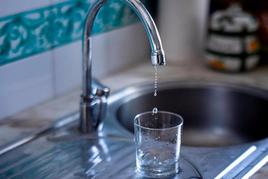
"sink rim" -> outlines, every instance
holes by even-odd
[[[193,88],[200,87],[207,88],[208,86],[232,88],[237,90],[249,92],[248,91],[252,92],[252,94],[257,94],[264,98],[268,100],[268,89],[266,89],[242,83],[227,82],[207,81],[206,80],[201,82],[196,80],[187,81],[185,80],[162,80],[162,81],[158,83],[158,88],[161,90],[166,89],[170,89],[170,87],[188,87]],[[141,95],[151,92],[153,93],[154,88],[153,83],[145,82],[141,83],[137,83],[132,85],[127,86],[126,88],[122,88],[118,90],[114,91],[108,99],[108,103],[109,105],[113,105],[118,102],[118,97],[119,99],[123,97],[127,98],[127,100],[125,99],[121,101],[124,101],[119,104],[126,102]],[[133,92],[137,93],[130,98],[130,97],[125,97],[125,95],[129,95],[134,93]],[[140,94],[138,95],[137,91]],[[142,91],[146,90],[146,92]]]
[[[234,171],[236,175],[242,174],[248,171],[253,167],[252,164],[259,161],[264,153],[262,153],[263,151],[268,149],[268,138],[258,141],[234,145],[219,147],[202,147],[182,146],[182,152],[183,156],[193,163],[194,165],[200,172],[204,178],[210,178],[214,177],[220,172],[235,159],[235,157],[240,155],[244,150],[252,145],[256,145],[259,149],[254,155],[255,156],[250,156],[249,160],[244,160],[236,166],[236,168]],[[133,137],[133,134],[126,130],[112,115],[108,113],[108,115],[104,121],[99,129],[100,133],[107,134],[111,133],[115,133],[116,135]],[[63,127],[67,127],[67,129],[63,129],[73,134],[71,129],[70,131],[70,127],[77,127],[77,123],[79,119],[79,113],[78,111],[66,116],[61,119],[59,119],[58,123],[53,124],[50,129],[55,129],[58,133],[58,129]],[[128,89],[134,86],[119,90],[112,94],[113,99],[116,99],[114,95],[119,92],[126,90],[132,92],[134,91]],[[148,88],[152,88],[152,85],[148,83],[141,83],[134,87],[134,88],[140,85],[144,85],[148,87]],[[47,137],[44,133],[38,137]],[[38,138],[31,138],[31,142],[32,141]],[[217,163],[223,160],[223,163]],[[118,96],[122,98],[122,94]],[[113,102],[111,98],[109,102]],[[217,168],[214,167],[216,163]],[[129,93],[125,92],[124,95]],[[173,83],[178,81],[172,81]],[[14,148],[17,149],[18,147]],[[100,141],[103,142],[103,140]]]
[[[166,80],[160,82],[158,88],[159,86],[160,91],[162,90],[176,88],[202,88],[217,87],[221,87],[236,90],[234,91],[244,92],[248,94],[263,98],[268,101],[268,90],[263,88],[258,87],[251,85],[240,83],[227,82],[205,81],[200,82],[195,80],[188,81],[184,80]],[[124,127],[117,118],[117,112],[120,107],[131,100],[143,95],[150,93],[153,95],[153,83],[145,82],[141,83],[138,83],[116,91],[112,93],[108,101],[109,105],[109,117],[113,118],[113,123],[122,131],[127,135],[133,136],[133,133]],[[183,144],[184,147],[195,148],[222,148],[237,147],[247,145],[252,145],[260,142],[267,141],[268,136],[263,138],[252,141],[235,144],[233,144],[222,146],[199,146],[189,145]]]

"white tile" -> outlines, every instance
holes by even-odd
[[[69,91],[75,88],[80,85],[81,87],[82,75],[82,48],[81,41],[77,41],[72,43],[53,50],[53,54],[55,67],[55,83],[56,95],[60,95]],[[107,51],[108,47],[107,39],[107,35],[101,34],[93,37],[93,76],[98,78],[102,78],[108,74],[109,70],[108,70],[110,66],[105,63],[108,61],[109,55]]]
[[[205,32],[205,25],[207,12],[208,0],[192,0],[188,1],[178,0],[160,0],[159,11],[159,21],[160,33],[162,37],[164,49],[166,50],[166,54],[168,59],[175,60],[184,60],[200,58],[203,50],[203,40]]]
[[[23,0],[1,0],[0,3],[0,17],[11,15],[18,13],[35,9],[46,6],[48,6],[51,4],[50,1],[51,0],[27,0],[27,2]]]
[[[52,61],[52,56],[51,52],[47,52],[39,55],[36,55],[23,60],[6,65],[0,67],[0,85],[1,83],[0,92],[0,119],[8,116],[30,107],[54,96],[53,78]]]
[[[93,39],[93,76],[100,79],[129,65],[145,59],[146,54],[150,53],[147,37],[145,37],[145,33],[142,26],[139,23],[134,25],[128,26],[123,28],[106,33],[94,36]],[[82,75],[81,71],[82,63],[82,56],[81,41],[80,41],[55,49],[53,53],[55,66],[55,78],[56,94],[60,95],[73,89],[81,84]]]
[[[69,91],[75,87],[81,84],[81,80],[82,76],[81,69],[82,65],[81,64],[82,59],[81,54],[81,42],[79,41],[80,42],[75,42],[65,46],[57,48],[53,50],[54,75],[55,85],[55,89],[56,95],[59,95]]]
[[[126,66],[137,63],[139,61],[148,60],[148,63],[150,63],[149,56],[151,51],[148,38],[147,37],[144,29],[141,23],[136,23],[136,24],[128,26],[125,27],[115,31],[108,35],[107,43],[108,43],[107,51],[109,55],[107,64],[109,64],[109,72],[113,72],[112,73],[116,72]]]

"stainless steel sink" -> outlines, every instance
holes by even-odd
[[[237,85],[193,82],[165,82],[160,85],[159,97],[153,97],[153,84],[138,85],[129,87],[112,94],[109,98],[109,113],[96,134],[82,135],[77,131],[79,118],[79,112],[74,113],[60,119],[49,128],[21,140],[0,150],[0,178],[98,178],[103,179],[114,178],[118,179],[133,178],[137,179],[135,171],[135,148],[132,131],[133,118],[137,113],[149,110],[156,106],[161,110],[173,111],[181,114],[185,118],[183,137],[183,144],[181,154],[181,172],[176,178],[214,178],[224,173],[224,178],[241,178],[261,163],[268,153],[268,140],[265,120],[268,116],[268,102],[267,91]],[[191,146],[212,146],[211,148],[203,147],[188,147]],[[249,154],[249,149],[255,149]],[[213,147],[231,145],[227,147]],[[239,158],[240,162],[236,162]]]
[[[182,144],[189,146],[201,146],[212,147],[225,146],[246,143],[260,140],[268,137],[268,91],[257,89],[251,87],[226,84],[191,82],[166,82],[159,85],[159,90],[157,98],[153,96],[153,84],[141,85],[123,90],[117,93],[121,97],[117,97],[116,102],[111,102],[112,111],[121,126],[133,133],[133,120],[135,115],[142,112],[152,110],[155,106],[160,110],[172,111],[182,115],[184,119],[183,135]]]

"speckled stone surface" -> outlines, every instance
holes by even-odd
[[[0,121],[0,146],[2,146],[45,128],[51,125],[56,120],[73,112],[78,111],[79,103],[80,89],[78,86],[75,90],[58,98],[50,100],[44,103]],[[159,82],[166,80],[197,80],[200,82],[205,81],[209,81],[247,85],[268,90],[268,66],[262,66],[250,72],[244,73],[235,73],[231,74],[218,72],[211,70],[199,59],[194,61],[184,61],[167,65],[167,66],[158,68],[158,74]],[[125,69],[107,78],[101,80],[103,84],[111,88],[112,92],[130,85],[145,82],[153,83],[151,84],[153,89],[154,73],[154,68],[150,65],[150,60],[146,60],[145,63],[135,65]],[[268,165],[265,170],[263,169],[259,172],[261,176],[255,176],[254,179],[259,178],[268,178],[268,167]]]

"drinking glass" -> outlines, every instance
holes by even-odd
[[[179,160],[181,141],[181,135],[183,122],[183,118],[179,115],[175,113],[163,111],[159,111],[156,113],[151,111],[138,114],[134,119],[135,140],[136,148],[136,170],[141,176],[157,178],[160,177],[165,177],[175,175],[179,172]]]

